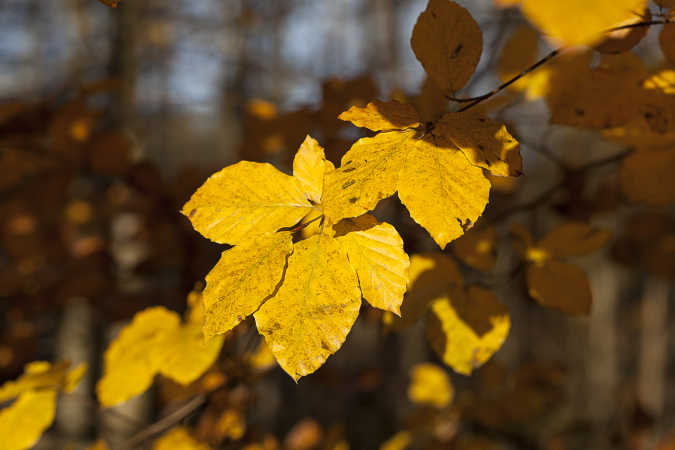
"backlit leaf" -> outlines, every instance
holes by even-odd
[[[594,228],[585,223],[579,222],[570,222],[555,228],[541,239],[536,246],[545,250],[552,256],[558,258],[564,258],[589,254],[606,245],[611,236],[608,231]]]
[[[346,255],[334,238],[326,235],[315,235],[294,245],[294,252],[289,258],[284,281],[274,296],[267,300],[254,315],[258,329],[265,339],[281,367],[295,380],[318,369],[328,357],[341,347],[359,312],[361,299],[357,276]]]
[[[167,432],[153,443],[153,450],[210,450],[211,447],[194,439],[189,432],[188,429],[182,426],[178,426]]]
[[[482,34],[479,26],[468,11],[453,1],[445,0],[430,0],[426,9],[419,17],[412,34],[411,45],[415,55],[429,75],[444,92],[452,93],[460,89],[467,83],[474,71],[479,61],[482,50]]]
[[[590,313],[592,297],[589,283],[585,273],[577,266],[555,260],[548,260],[541,264],[533,264],[528,267],[527,274],[528,287],[530,296],[544,306],[557,309],[571,315],[586,315]]]
[[[214,335],[227,332],[259,308],[266,298],[270,296],[281,281],[287,257],[293,251],[292,234],[287,232],[278,232],[252,239],[223,252],[219,261],[206,277],[206,287],[203,294],[205,311],[204,333],[207,338]]]
[[[468,375],[483,364],[501,347],[507,336],[510,328],[510,319],[506,307],[499,301],[494,293],[478,286],[471,286],[465,289],[454,287],[448,288],[447,295],[433,302],[431,306],[432,314],[427,330],[431,345],[441,359],[458,373]]]
[[[533,28],[527,25],[521,25],[508,39],[501,52],[497,65],[497,73],[501,82],[505,82],[518,75],[535,63],[537,60],[539,44],[539,35]],[[526,75],[511,85],[510,88],[519,91],[526,91],[531,88],[531,78],[537,76],[537,70],[533,73]],[[528,98],[536,97],[536,95],[528,95]]]
[[[324,175],[334,170],[333,164],[325,159],[325,155],[324,150],[315,139],[308,135],[302,143],[295,156],[293,162],[293,175],[299,182],[308,198],[317,204],[321,202],[324,180]]]
[[[282,173],[269,164],[244,161],[229,166],[214,174],[197,190],[183,208],[182,213],[190,219],[194,228],[207,238],[219,243],[238,244],[256,236],[294,225],[311,210],[311,205],[302,190],[300,183],[294,178]]]
[[[633,202],[657,206],[666,206],[675,202],[675,165],[675,148],[666,150],[640,151],[630,155],[624,160],[620,174],[621,185],[626,196]]]
[[[39,439],[42,434],[51,424],[54,418],[57,392],[53,390],[41,390],[23,392],[12,405],[0,411],[0,434],[3,444],[3,450],[23,450],[32,447]]]
[[[356,271],[363,296],[371,305],[377,308],[387,310],[399,315],[408,277],[409,259],[403,248],[403,241],[394,227],[387,223],[380,223],[372,216],[367,214],[354,219],[345,219],[334,227],[338,241],[346,251],[350,263]]]
[[[438,408],[444,408],[451,402],[454,396],[454,390],[449,377],[446,372],[442,368],[430,363],[421,363],[412,367],[410,371],[410,383],[408,389],[408,397],[411,402],[424,405],[429,405]]]
[[[496,231],[494,227],[488,227],[479,229],[475,228],[468,231],[461,237],[453,242],[453,251],[457,258],[465,264],[479,271],[488,272],[492,270],[495,266],[497,257],[496,252]]]
[[[374,131],[401,130],[407,128],[414,128],[420,125],[418,114],[414,107],[408,104],[394,101],[386,102],[375,100],[369,103],[363,108],[353,106],[339,115],[340,120],[348,121],[359,127],[367,128]]]

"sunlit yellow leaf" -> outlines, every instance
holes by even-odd
[[[399,176],[398,190],[401,202],[405,205],[413,219],[428,231],[437,244],[442,248],[461,235],[474,224],[485,208],[489,199],[490,184],[479,167],[472,165],[463,153],[453,150],[453,145],[436,139],[432,142],[427,138],[415,141],[415,145],[409,152],[404,166]]]
[[[254,315],[258,329],[265,339],[281,367],[295,380],[314,371],[322,365],[327,358],[341,347],[359,312],[361,299],[357,276],[346,255],[334,238],[326,235],[316,235],[295,244],[293,253],[289,258],[283,283],[275,295],[266,301]]]
[[[353,106],[339,115],[340,120],[348,121],[359,127],[363,127],[375,131],[400,130],[407,128],[414,128],[420,125],[418,114],[414,107],[409,104],[394,101],[384,102],[375,100],[364,107]]]
[[[226,439],[238,440],[242,438],[246,431],[246,422],[242,413],[236,409],[232,408],[228,408],[222,413],[218,419],[215,426],[215,433],[221,438]]]
[[[558,0],[522,0],[522,9],[527,18],[540,28],[542,32],[558,43],[569,46],[582,45],[591,45],[601,40],[606,31],[639,14],[646,9],[648,0],[595,0],[590,2],[585,0],[568,0],[562,2]]]
[[[367,214],[354,219],[345,219],[335,226],[336,238],[346,251],[351,265],[356,271],[363,296],[373,307],[390,311],[398,315],[408,279],[409,258],[403,249],[403,241],[394,227],[387,223],[380,223],[372,216]]]
[[[0,441],[4,450],[23,450],[32,447],[38,440],[42,434],[51,424],[54,418],[57,394],[55,390],[40,390],[23,392],[12,405],[0,411]]]
[[[48,390],[69,392],[73,390],[82,378],[87,367],[84,363],[69,371],[70,365],[66,360],[52,365],[44,361],[35,361],[26,365],[24,372],[18,379],[5,382],[0,388],[0,402],[4,402],[27,392],[34,390]]]
[[[450,286],[462,286],[463,280],[459,268],[454,260],[439,252],[412,255],[410,262],[408,288],[401,307],[401,318],[392,317],[387,325],[391,329],[399,330],[409,327],[418,321],[424,314],[432,301],[445,295],[446,289]]]
[[[493,120],[467,113],[448,113],[442,117],[433,130],[434,134],[448,139],[463,152],[472,164],[486,169],[495,175],[506,176],[513,176],[520,175],[522,170],[522,162],[519,150],[519,143],[509,134],[504,125]]]
[[[448,0],[430,0],[426,9],[419,17],[412,34],[411,45],[415,55],[429,75],[444,92],[452,93],[460,89],[466,84],[473,73],[479,61],[482,50],[482,34],[479,26],[468,11],[456,3]]]
[[[380,446],[380,450],[403,450],[407,449],[412,442],[413,436],[410,431],[400,431],[386,441]]]
[[[162,307],[152,307],[138,313],[129,325],[122,329],[119,335],[110,345],[104,354],[104,373],[96,388],[99,400],[102,406],[111,406],[125,401],[145,391],[151,385],[155,374],[160,373],[182,384],[188,384],[203,374],[214,362],[222,345],[222,337],[217,337],[205,344],[199,323],[182,324],[177,314]]]
[[[263,234],[294,225],[311,210],[311,205],[302,190],[300,183],[294,178],[280,172],[270,164],[244,161],[229,166],[214,174],[197,190],[183,208],[182,213],[190,219],[194,228],[207,238],[219,243],[237,244]]]
[[[342,218],[359,216],[373,209],[381,199],[391,196],[396,191],[399,178],[399,173],[404,164],[407,148],[415,143],[414,138],[417,133],[413,130],[397,132],[381,133],[371,138],[363,138],[356,142],[347,153],[343,156],[340,167],[326,177],[323,201],[324,214],[336,224]]]
[[[153,443],[153,450],[209,450],[212,448],[206,444],[200,442],[193,438],[185,427],[179,426],[167,432]]]
[[[203,293],[205,312],[204,335],[208,337],[227,332],[257,310],[266,298],[270,296],[281,281],[287,257],[293,251],[292,236],[290,232],[279,232],[255,238],[223,252],[219,261],[206,276],[206,287]]]
[[[507,309],[497,298],[494,293],[478,286],[471,286],[465,289],[454,287],[448,289],[447,296],[433,302],[431,306],[432,314],[427,330],[431,345],[441,359],[458,373],[467,375],[487,361],[502,345],[508,334],[510,326],[510,319]]]
[[[666,150],[640,151],[630,155],[625,159],[621,169],[620,176],[622,188],[626,196],[633,202],[657,206],[671,205],[675,200],[675,167],[675,148]]]
[[[453,252],[463,263],[475,269],[485,272],[491,271],[495,266],[497,257],[496,252],[496,231],[494,227],[487,227],[485,228],[474,228],[468,231],[461,237],[453,242]]]
[[[564,258],[583,255],[591,253],[602,247],[607,243],[611,236],[609,232],[605,230],[595,228],[585,223],[579,222],[569,222],[555,228],[541,239],[537,244],[537,246],[548,252],[551,256],[559,258]]]
[[[528,287],[530,296],[544,306],[557,309],[571,315],[586,315],[590,313],[592,298],[588,280],[583,270],[574,265],[554,260],[549,260],[539,264],[533,264],[528,267],[527,274]]]
[[[675,94],[675,70],[671,69],[667,69],[660,71],[646,79],[643,84],[646,89],[653,90],[657,90],[667,95],[671,95]]]
[[[255,351],[244,355],[244,357],[249,366],[257,371],[265,371],[275,366],[276,362],[273,354],[268,346],[262,338],[259,344]]]
[[[438,408],[444,408],[451,402],[454,396],[454,390],[449,377],[446,372],[442,368],[430,363],[421,363],[412,367],[410,371],[410,383],[408,389],[408,397],[411,402],[424,405],[429,405]]]
[[[324,150],[315,139],[308,135],[303,142],[295,155],[293,163],[293,175],[299,182],[308,198],[317,204],[321,202],[325,173],[333,171],[334,167],[332,163],[326,160]]]

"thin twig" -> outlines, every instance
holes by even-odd
[[[667,18],[660,20],[655,20],[643,21],[625,25],[620,26],[610,29],[609,32],[625,29],[637,28],[654,25],[660,25],[675,24],[675,21],[669,18]]]
[[[130,449],[136,447],[148,439],[170,428],[184,419],[205,403],[206,399],[204,395],[200,394],[192,398],[176,410],[140,431],[133,436],[125,443],[123,448]]]

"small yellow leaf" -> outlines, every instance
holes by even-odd
[[[401,130],[407,128],[414,128],[420,125],[418,114],[414,107],[409,104],[394,101],[384,102],[376,100],[369,103],[364,107],[353,106],[348,110],[339,115],[339,119],[350,122],[358,127],[364,127],[374,131]]]
[[[444,254],[436,252],[413,255],[410,260],[408,289],[401,307],[401,317],[392,320],[389,327],[398,331],[414,324],[423,316],[431,302],[445,295],[446,289],[450,286],[463,286],[462,275],[455,261]]]
[[[275,366],[276,362],[273,354],[263,339],[261,339],[259,344],[255,351],[244,355],[244,358],[250,367],[257,371],[263,372]]]
[[[408,278],[409,258],[403,249],[403,241],[394,227],[387,223],[380,223],[372,216],[367,214],[354,219],[345,219],[335,226],[337,240],[347,253],[349,261],[356,271],[364,298],[374,307],[390,311],[400,316],[400,306],[405,292]]]
[[[194,439],[186,428],[182,426],[178,426],[169,431],[153,443],[153,450],[210,450],[211,447]]]
[[[204,335],[208,338],[228,331],[257,310],[262,303],[272,294],[282,279],[287,257],[293,251],[292,236],[290,232],[280,232],[254,238],[223,252],[219,261],[206,276],[206,287],[203,294],[205,311]]]
[[[371,138],[363,138],[356,142],[347,153],[343,156],[340,167],[326,176],[324,197],[322,201],[325,215],[335,223],[344,218],[359,216],[373,209],[381,199],[388,197],[396,192],[400,171],[403,166],[408,147],[414,144],[415,131],[411,130],[381,133]]]
[[[69,392],[73,390],[79,382],[87,368],[86,364],[81,364],[77,367],[69,371],[70,365],[69,361],[64,361],[54,364],[43,361],[37,361],[29,363],[25,367],[24,374],[15,380],[5,382],[0,388],[0,402],[4,402],[27,392],[37,390],[48,390]]]
[[[226,439],[238,440],[242,438],[246,431],[246,422],[242,413],[236,409],[232,408],[228,408],[222,413],[215,425],[215,433],[222,439],[228,438]]]
[[[412,442],[413,436],[410,431],[400,431],[386,441],[381,445],[379,450],[403,450],[407,449]]]
[[[412,218],[429,232],[432,237],[441,248],[460,236],[474,224],[485,208],[489,199],[490,184],[479,167],[472,165],[463,153],[453,150],[453,144],[441,142],[437,137],[433,143],[427,138],[421,140],[416,140],[413,149],[408,153],[405,165],[399,176],[398,190],[400,199],[409,211]]]
[[[664,56],[672,63],[675,64],[675,27],[672,25],[663,26],[659,34],[659,39],[660,47]]]
[[[153,307],[137,313],[130,324],[121,330],[120,334],[110,345],[104,354],[104,374],[97,384],[96,390],[102,407],[111,406],[125,401],[145,391],[151,385],[155,374],[160,373],[182,384],[188,384],[203,374],[214,363],[222,345],[222,337],[217,337],[205,345],[200,324],[194,323],[181,324],[177,314],[162,307]]]
[[[254,315],[258,329],[265,339],[281,367],[295,380],[318,369],[328,357],[340,348],[358,315],[361,304],[361,297],[357,276],[346,255],[334,238],[326,235],[316,235],[295,244],[293,253],[289,258],[283,283],[275,295],[266,301]]]
[[[321,202],[325,174],[333,171],[334,167],[332,163],[326,160],[324,150],[315,139],[307,135],[297,152],[293,161],[293,176],[297,179],[310,200],[317,204]]]
[[[550,308],[554,308],[571,315],[588,315],[591,309],[592,297],[587,277],[581,269],[574,265],[554,260],[549,260],[541,264],[533,264],[528,267],[527,274],[527,279],[529,294],[542,305]]]
[[[468,231],[461,237],[453,242],[453,251],[457,258],[465,264],[479,271],[488,272],[494,268],[497,259],[496,250],[496,231],[494,227],[479,228],[474,228]]]
[[[408,390],[408,397],[411,402],[424,405],[429,405],[438,408],[444,408],[451,402],[454,396],[454,390],[449,377],[446,372],[442,368],[430,363],[421,363],[412,367],[410,371],[410,382]]]
[[[522,0],[522,9],[525,16],[536,25],[548,36],[557,43],[569,46],[590,45],[600,41],[608,30],[636,16],[646,9],[648,0],[595,0],[591,2],[584,0],[567,0],[563,2],[556,0]]]
[[[39,439],[42,434],[53,422],[56,403],[56,391],[52,390],[40,390],[23,392],[12,405],[0,411],[0,438],[3,450],[24,450],[33,446]]]
[[[461,150],[472,164],[486,169],[494,175],[507,176],[516,176],[522,173],[522,162],[519,150],[519,144],[509,133],[504,125],[493,120],[467,113],[448,113],[442,117],[433,130],[434,135],[440,135],[450,141]]]
[[[269,164],[244,161],[229,166],[214,174],[198,189],[184,206],[181,212],[192,221],[193,227],[205,237],[219,243],[237,244],[248,240],[257,235],[261,235],[294,225],[311,210],[312,206],[306,197],[299,182],[294,178],[284,174]]]
[[[536,245],[554,257],[563,258],[585,255],[593,252],[604,246],[612,236],[608,231],[594,228],[585,223],[577,222],[572,222],[561,225],[555,228],[541,239]]]
[[[630,155],[624,160],[620,173],[620,177],[622,188],[626,196],[633,202],[656,206],[666,206],[675,203],[675,166],[675,148],[666,150],[640,151]]]
[[[468,11],[453,1],[445,0],[430,0],[426,9],[419,17],[412,34],[411,45],[415,55],[429,75],[444,92],[453,93],[463,87],[469,80],[479,62],[483,44],[481,29]]]
[[[433,313],[427,330],[430,343],[441,359],[458,373],[468,375],[476,368],[482,365],[501,347],[507,336],[510,328],[510,319],[506,307],[499,301],[494,293],[478,286],[471,286],[465,289],[456,287],[448,289],[447,296],[432,303],[431,308]]]

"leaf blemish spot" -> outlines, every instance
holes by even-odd
[[[196,214],[197,210],[196,207],[194,210],[193,208],[189,214],[190,219],[191,218]]]
[[[343,173],[346,173],[356,170],[354,167],[349,167],[351,168],[347,168],[343,169]]]
[[[461,42],[455,49],[452,54],[451,57],[452,58],[456,58],[459,54],[463,48],[463,44]]]
[[[353,197],[349,199],[349,202],[353,204],[354,202],[355,204],[357,200],[358,202],[358,197]]]
[[[342,189],[346,189],[352,185],[356,183],[356,181],[355,180],[351,180],[346,182],[342,185]]]

